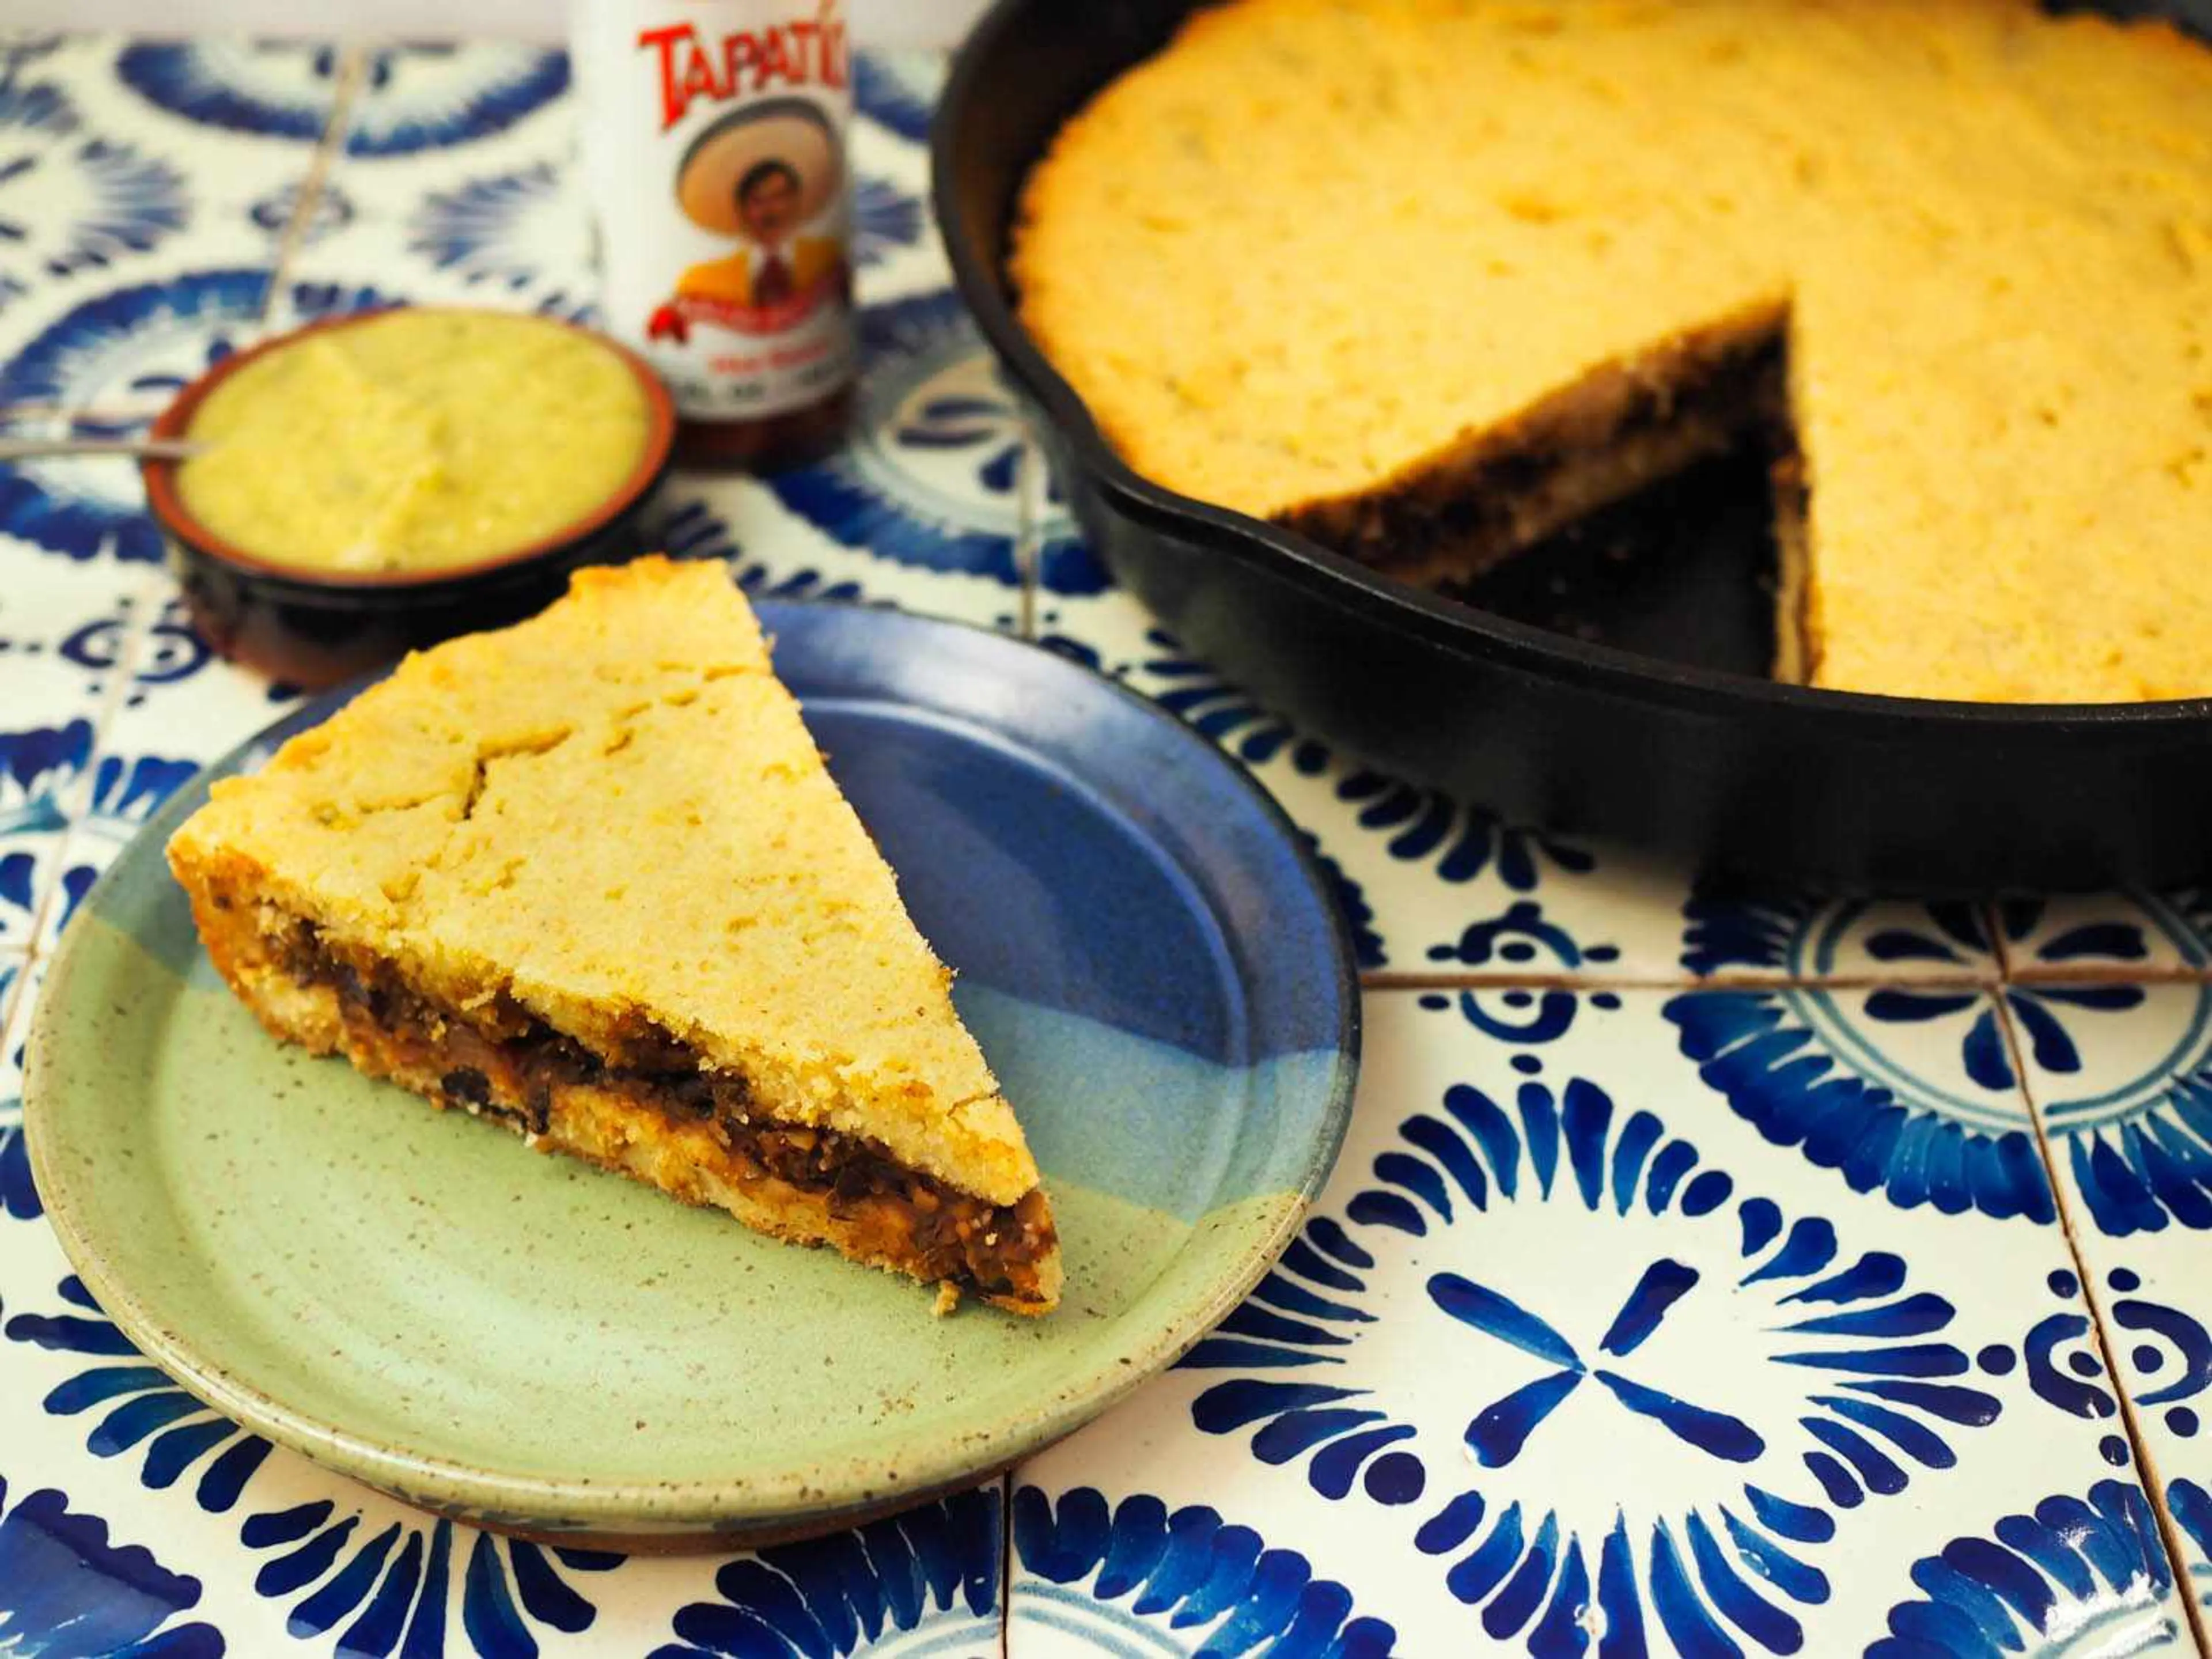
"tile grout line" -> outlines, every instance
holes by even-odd
[[[1018,516],[1015,557],[1019,585],[1018,625],[1020,638],[1032,642],[1036,639],[1037,589],[1040,576],[1038,553],[1035,536],[1039,516],[1035,510],[1044,459],[1025,419],[1021,422],[1021,449],[1018,463],[1017,484]]]
[[[366,48],[358,44],[344,47],[335,77],[332,108],[311,154],[297,200],[282,233],[256,323],[265,328],[277,304],[291,266],[306,243],[307,228],[322,197],[330,173],[343,149],[355,101],[367,64]]]
[[[2017,965],[2003,933],[2002,897],[1990,896],[1975,901],[1976,908],[1996,962],[1996,979],[2001,985],[2014,982]]]
[[[1445,974],[1398,972],[1386,969],[1363,972],[1358,978],[1363,990],[1399,992],[1445,990],[1562,989],[1571,991],[1725,991],[1753,992],[1793,989],[1858,990],[1888,988],[2000,990],[2002,981],[1966,975],[1932,975],[1914,979],[1881,975],[1816,977],[1729,974],[1712,975],[1615,975]]]
[[[33,959],[30,946],[35,943],[35,926],[33,938],[21,952],[6,952],[18,957],[18,971],[15,978],[0,990],[0,1044],[3,1044],[15,1006],[27,994]]]
[[[2197,1600],[2179,1529],[2166,1506],[2157,1466],[2118,1361],[2104,1307],[2077,1231],[2074,1212],[2058,1170],[2022,1058],[2020,1039],[2004,997],[1994,998],[2000,1027],[2048,1181],[2063,1238],[2091,1314],[2092,1333],[2106,1369],[2134,1457],[2138,1478],[2158,1529],[2185,1625],[2204,1659],[2212,1659],[2212,1634]]]
[[[1960,973],[1907,976],[1885,973],[1830,976],[1726,973],[1715,975],[1601,974],[1429,973],[1387,969],[1364,971],[1360,975],[1362,988],[1377,990],[1526,988],[1771,990],[1777,989],[1983,988],[1995,992],[2015,984],[2032,988],[2112,985],[2200,985],[2212,980],[2212,971],[2165,969],[2128,971],[2086,969],[2078,972],[2040,971],[2027,976],[2002,977]]]
[[[1985,897],[1974,902],[1996,962],[1998,979],[2002,983],[2013,983],[2017,965],[2002,928],[2002,897]]]
[[[2172,966],[2137,966],[2124,964],[2076,969],[2036,967],[2020,972],[2007,971],[2001,982],[2033,987],[2111,984],[2202,984],[2212,979],[2212,963],[2203,968],[2192,968],[2185,963]]]

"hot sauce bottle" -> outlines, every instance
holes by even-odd
[[[771,471],[814,459],[837,446],[851,411],[855,365],[846,137],[851,105],[849,50],[840,0],[575,0],[571,35],[573,72],[583,107],[580,157],[596,225],[601,278],[601,326],[645,356],[668,384],[679,410],[678,456],[689,463]]]

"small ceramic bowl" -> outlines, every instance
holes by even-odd
[[[676,417],[670,395],[642,359],[600,335],[590,337],[630,368],[646,398],[648,428],[636,465],[617,489],[596,507],[550,536],[472,564],[425,572],[337,574],[279,565],[250,553],[209,530],[185,507],[178,485],[179,461],[148,459],[141,464],[146,492],[194,627],[218,653],[308,690],[330,686],[454,635],[503,626],[534,613],[565,591],[569,573],[584,565],[618,562],[644,551],[642,520],[669,464]],[[382,312],[367,311],[319,321],[264,341],[217,363],[186,386],[150,428],[155,439],[185,439],[196,411],[213,389],[246,362],[317,332],[352,326]]]

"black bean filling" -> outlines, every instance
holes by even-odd
[[[672,1120],[710,1122],[717,1139],[742,1163],[795,1187],[829,1195],[830,1212],[842,1218],[891,1212],[921,1275],[971,1283],[985,1293],[1026,1299],[1036,1294],[1035,1261],[1054,1240],[1041,1191],[1033,1191],[1012,1206],[997,1206],[898,1162],[881,1143],[839,1131],[780,1123],[753,1115],[750,1087],[740,1075],[702,1070],[696,1052],[662,1029],[644,1025],[623,1037],[621,1054],[611,1061],[503,999],[465,1016],[421,998],[387,963],[347,960],[325,945],[310,925],[299,923],[277,952],[276,967],[296,981],[334,988],[347,1022],[445,1065],[438,1085],[447,1101],[544,1134],[556,1087],[585,1084],[620,1091],[630,1104]]]

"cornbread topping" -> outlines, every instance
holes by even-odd
[[[288,568],[343,574],[441,571],[492,559],[555,536],[607,503],[635,473],[650,434],[647,396],[626,361],[586,333],[541,318],[475,311],[397,310],[308,334],[263,353],[219,382],[193,413],[186,436],[210,447],[181,465],[177,481],[184,507],[209,531],[253,557]]]
[[[1991,701],[2113,701],[2212,693],[2212,52],[2165,23],[2128,22],[2014,0],[1233,0],[1195,9],[1170,46],[1109,86],[1066,126],[1025,186],[1011,265],[1024,322],[1133,468],[1176,491],[1297,527],[1395,576],[1425,583],[1460,579],[1728,442],[1765,434],[1782,471],[1778,672],[1834,689]]]
[[[270,1031],[412,1090],[782,1237],[1037,1314],[1056,1304],[1062,1269],[1049,1205],[1018,1123],[948,996],[949,976],[905,915],[890,872],[829,776],[789,696],[775,679],[757,623],[722,566],[654,560],[577,574],[568,596],[532,621],[422,653],[276,756],[260,774],[222,783],[170,842],[169,854],[215,965]]]

